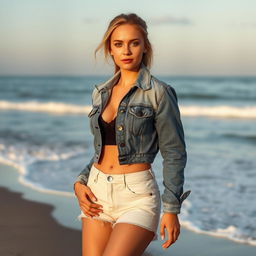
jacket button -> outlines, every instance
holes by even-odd
[[[123,126],[121,124],[119,127],[118,125],[118,130],[121,131],[123,130]]]
[[[121,147],[124,147],[125,145],[124,141],[123,143],[122,141],[120,144]]]

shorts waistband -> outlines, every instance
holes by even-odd
[[[95,179],[100,179],[110,183],[122,183],[125,181],[124,180],[128,182],[137,182],[149,180],[153,178],[154,180],[155,178],[155,176],[151,168],[141,171],[134,172],[130,173],[118,174],[107,174],[96,168],[93,164],[90,171],[90,176],[91,176]]]

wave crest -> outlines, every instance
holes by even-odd
[[[67,114],[86,114],[90,112],[91,106],[85,106],[70,104],[59,102],[47,102],[45,103],[36,101],[20,102],[0,101],[0,110],[17,110],[21,111],[42,112],[52,113]]]
[[[0,110],[16,110],[21,111],[42,112],[62,114],[88,114],[91,109],[91,105],[84,105],[86,106],[81,105],[69,104],[61,102],[47,102],[45,103],[36,101],[20,102],[0,101]],[[238,107],[225,105],[213,106],[206,106],[192,105],[186,106],[182,105],[184,106],[179,106],[181,115],[186,116],[205,116],[210,117],[233,118],[243,118],[256,119],[256,106],[248,106]]]

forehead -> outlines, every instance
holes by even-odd
[[[141,33],[137,26],[135,25],[128,24],[124,24],[117,27],[113,32],[111,36],[111,40],[117,40],[128,41],[134,39],[141,39],[143,38]]]

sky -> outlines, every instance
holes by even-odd
[[[103,51],[98,53],[96,61],[94,57],[94,51],[100,42],[110,21],[119,14],[134,12],[147,22],[148,27],[149,39],[153,47],[153,64],[151,69],[152,73],[160,75],[233,75],[237,76],[256,75],[256,1],[252,0],[143,0],[131,0],[127,1],[117,0],[32,0],[0,0],[0,31],[1,35],[0,48],[0,75],[108,75],[114,72],[113,63],[104,61]]]

